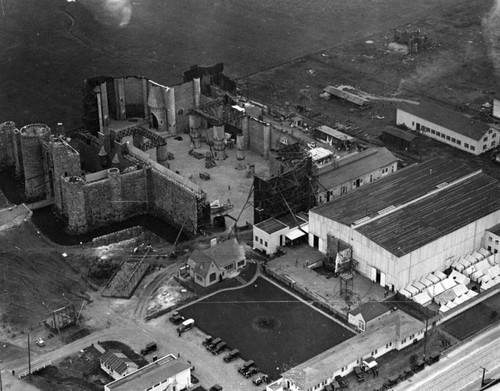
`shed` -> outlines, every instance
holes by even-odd
[[[384,130],[381,135],[380,138],[383,142],[392,145],[401,150],[411,152],[417,150],[417,142],[416,140],[417,136],[409,132],[396,128],[391,127]]]

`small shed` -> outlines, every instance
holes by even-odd
[[[379,319],[390,313],[391,311],[388,307],[378,302],[368,302],[370,303],[365,303],[353,310],[349,312],[348,317],[348,322],[363,331],[365,331],[370,325],[374,323]]]
[[[417,148],[417,144],[416,140],[417,136],[407,131],[396,128],[390,128],[384,129],[380,137],[383,142],[391,145],[401,150],[410,152],[414,152]]]

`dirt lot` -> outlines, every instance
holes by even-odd
[[[100,75],[143,75],[166,85],[181,82],[181,73],[193,64],[210,64],[224,61],[228,75],[239,77],[275,66],[327,47],[333,47],[435,13],[435,9],[445,9],[457,0],[421,0],[417,2],[409,0],[362,0],[344,1],[316,0],[313,4],[299,0],[260,0],[249,2],[233,0],[174,0],[114,1],[82,0],[73,3],[62,0],[28,0],[23,2],[4,0],[0,26],[0,103],[3,108],[2,121],[13,120],[20,125],[39,121],[53,127],[60,120],[70,127],[80,124],[80,87],[83,79]],[[106,8],[106,3],[133,7],[130,22],[120,28],[122,12],[118,18]],[[478,2],[470,2],[470,6],[473,10]]]

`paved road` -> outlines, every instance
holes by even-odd
[[[397,391],[414,391],[418,390],[435,391],[460,391],[479,390],[483,367],[487,369],[486,377],[493,378],[498,377],[500,373],[500,325],[498,325],[475,338],[441,358],[440,362],[428,367],[408,380],[398,385],[394,390]]]

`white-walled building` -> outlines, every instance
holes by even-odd
[[[345,194],[364,185],[371,183],[383,177],[391,174],[397,171],[398,159],[386,147],[374,147],[366,150],[348,155],[329,164],[318,168],[317,177],[319,186],[318,191],[316,196],[318,205],[329,201],[335,197]]]
[[[285,246],[288,243],[307,235],[308,231],[308,221],[304,218],[298,215],[295,215],[295,219],[292,215],[287,215],[279,218],[271,218],[254,225],[253,230],[253,248],[261,251],[269,255],[276,253],[279,247]]]
[[[159,359],[131,373],[126,376],[105,385],[104,391],[178,391],[186,389],[191,386],[191,365],[186,362],[181,360],[170,354]]]
[[[352,247],[352,258],[358,262],[358,271],[372,280],[390,289],[397,290],[435,270],[447,268],[455,259],[482,246],[485,231],[500,222],[500,182],[478,171],[439,159],[408,167],[388,177],[311,210],[309,214],[309,244],[327,254],[328,235],[335,237]]]
[[[500,251],[500,223],[492,227],[487,229],[484,236],[483,246],[482,247],[486,248],[488,251],[494,254],[498,254]]]
[[[420,340],[424,337],[425,325],[421,322],[400,310],[397,310],[380,319],[372,328],[349,339],[335,346],[282,374],[282,378],[266,387],[266,391],[308,391],[323,390],[325,385],[332,383],[336,376],[345,376],[353,371],[354,367],[361,365],[362,361],[370,357],[377,358],[395,349],[400,350],[410,345],[416,340]]]
[[[496,147],[500,142],[500,133],[498,129],[488,124],[468,117],[435,104],[424,102],[418,105],[412,104],[403,104],[397,110],[396,123],[399,125],[405,125],[407,128],[418,131],[426,136],[447,144],[459,149],[475,155],[478,155]]]
[[[363,304],[352,310],[348,314],[348,322],[354,326],[361,331],[366,331],[370,326],[374,324],[383,317],[391,313],[391,311],[388,307],[381,303],[377,302],[369,302]]]

